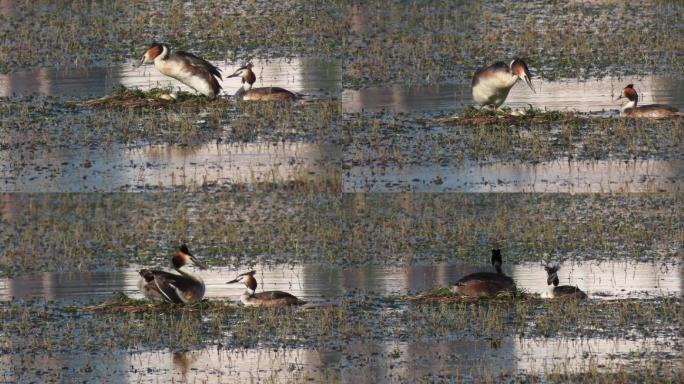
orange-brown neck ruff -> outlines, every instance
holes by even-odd
[[[186,253],[179,251],[178,250],[172,259],[172,263],[175,269],[179,269],[189,263],[190,257]]]
[[[246,68],[245,74],[242,79],[242,83],[247,83],[251,85],[253,85],[256,81],[256,76],[252,70],[248,68],[247,70]]]
[[[638,95],[637,93],[631,84],[629,85],[623,89],[623,93],[626,98],[631,101],[635,101],[635,107],[638,100]]]
[[[247,275],[245,282],[246,287],[252,291],[253,292],[255,292],[257,287],[257,282],[253,275]]]
[[[160,44],[154,44],[150,47],[149,47],[146,53],[146,56],[148,60],[153,60],[160,55],[163,51],[163,46]]]

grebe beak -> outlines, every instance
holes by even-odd
[[[242,75],[242,71],[248,68],[246,67],[248,66],[243,66],[239,68],[234,72],[234,73],[229,76],[226,77],[228,78],[237,77]]]
[[[140,67],[148,62],[145,55],[144,54],[140,62],[136,65],[135,66],[136,68]]]
[[[226,283],[227,284],[231,284],[236,283],[241,281],[243,277],[241,276],[233,280]]]
[[[197,266],[197,267],[201,269],[205,269],[207,268],[205,264],[201,262],[200,262],[192,255],[190,255],[190,258],[193,264]]]
[[[523,75],[523,79],[532,91],[536,94],[536,90],[534,88],[532,83],[530,79],[527,75]]]
[[[624,98],[624,94],[621,94],[614,100],[617,101],[621,99]]]

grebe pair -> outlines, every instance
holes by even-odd
[[[221,70],[209,62],[190,53],[182,51],[171,52],[168,45],[156,43],[149,47],[143,56],[141,65],[153,62],[159,72],[177,80],[213,100],[218,95],[222,88],[218,81],[222,79]],[[234,96],[240,100],[263,101],[289,101],[296,100],[299,96],[294,93],[279,87],[251,88],[256,81],[256,76],[252,70],[252,64],[248,63],[226,78],[241,76],[243,85]]]
[[[510,91],[519,79],[525,81],[532,91],[536,93],[531,81],[531,75],[525,62],[520,59],[514,59],[508,64],[501,62],[497,62],[489,66],[477,70],[472,79],[472,96],[476,103],[483,107],[492,107],[497,110],[506,99]],[[628,117],[659,118],[665,118],[681,116],[677,108],[666,105],[657,104],[637,106],[638,96],[631,83],[624,88],[618,100],[624,98],[628,100],[621,108],[621,115]]]
[[[475,297],[489,297],[496,296],[500,294],[513,294],[516,289],[515,284],[512,278],[504,274],[501,267],[502,263],[501,251],[495,248],[492,252],[491,262],[497,272],[479,272],[468,275],[457,281],[452,287],[452,291],[464,296]],[[549,296],[553,298],[567,298],[586,299],[587,295],[577,287],[571,286],[559,286],[559,279],[556,272],[561,268],[558,264],[553,266],[544,266],[547,273],[547,284],[555,286],[549,291]]]
[[[177,304],[189,304],[201,301],[205,293],[205,285],[202,279],[188,268],[194,265],[204,270],[205,266],[192,255],[184,243],[171,259],[172,265],[178,274],[157,270],[142,269],[139,273],[141,277],[138,283],[139,290],[149,299],[166,301]],[[306,303],[289,293],[278,291],[269,291],[256,293],[257,283],[254,277],[257,271],[250,271],[239,275],[236,279],[226,284],[230,284],[244,280],[247,289],[240,298],[241,302],[246,305],[257,306],[280,306],[301,305]]]

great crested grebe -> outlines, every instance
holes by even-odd
[[[683,115],[678,110],[678,109],[668,105],[654,104],[641,106],[637,106],[638,100],[638,95],[633,86],[633,84],[629,84],[624,88],[622,93],[616,100],[624,98],[628,100],[621,108],[621,116],[633,117],[656,118],[666,118],[679,116]]]
[[[148,49],[143,56],[141,65],[152,62],[161,73],[177,80],[194,89],[198,92],[212,99],[216,97],[222,88],[218,81],[222,79],[220,69],[207,61],[190,53],[182,51],[178,51],[171,53],[168,44],[153,43]]]
[[[178,304],[192,303],[200,301],[203,297],[205,292],[205,285],[203,281],[200,277],[189,270],[189,267],[195,265],[201,268],[205,267],[190,252],[184,243],[172,258],[172,263],[174,268],[179,274],[158,270],[142,269],[139,273],[141,278],[138,284],[139,288],[147,298],[166,301]]]
[[[531,75],[525,62],[520,59],[514,59],[508,65],[500,61],[476,71],[472,79],[472,91],[473,99],[481,106],[491,106],[498,109],[505,101],[511,89],[519,79],[524,80],[533,92],[536,92],[531,82]]]
[[[504,274],[501,269],[502,261],[501,253],[499,249],[493,249],[492,252],[491,262],[497,272],[479,272],[468,275],[458,280],[451,290],[464,296],[479,297],[486,297],[498,295],[500,293],[514,293],[515,289],[515,284],[512,278]]]
[[[578,287],[565,285],[559,287],[559,279],[557,275],[557,271],[561,268],[557,263],[556,265],[548,266],[548,265],[544,267],[547,273],[547,285],[552,285],[553,283],[553,288],[550,289],[548,293],[551,298],[573,298],[582,300],[587,298],[587,295],[581,290]]]
[[[255,293],[257,286],[257,282],[254,276],[257,272],[253,270],[239,275],[233,280],[226,283],[230,284],[243,281],[247,288],[245,292],[240,296],[240,300],[244,305],[259,306],[279,306],[302,305],[306,303],[295,296],[286,292],[278,291],[266,291],[258,293]]]
[[[251,62],[239,68],[227,78],[231,78],[241,76],[243,86],[234,94],[237,99],[248,101],[293,101],[300,97],[296,94],[281,87],[271,87],[251,88],[256,81],[256,76],[252,70],[253,66]]]

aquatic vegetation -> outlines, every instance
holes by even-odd
[[[339,139],[336,128],[340,113],[340,101],[326,99],[294,104],[262,103],[257,104],[237,103],[229,99],[208,100],[204,97],[181,92],[174,101],[159,99],[159,95],[166,94],[166,90],[154,88],[148,91],[118,87],[112,96],[103,99],[63,102],[53,98],[42,98],[8,99],[0,107],[0,149],[21,149],[27,154],[45,148],[69,146],[98,146],[107,147],[117,143],[131,145],[170,144],[197,144],[219,140],[220,142],[297,141],[336,143]]]
[[[96,99],[81,101],[68,101],[64,103],[67,105],[81,107],[87,107],[106,108],[110,107],[133,108],[160,108],[173,106],[178,107],[206,107],[210,102],[214,108],[220,104],[225,108],[234,104],[228,99],[210,100],[203,96],[181,91],[175,93],[172,89],[152,88],[148,90],[143,90],[136,88],[127,88],[122,85],[118,85],[112,90],[112,95]]]
[[[314,1],[280,4],[263,1],[229,3],[213,0],[206,0],[189,3],[178,1],[170,3],[157,1],[140,3],[133,6],[127,1],[98,1],[85,3],[77,0],[56,4],[48,1],[13,2],[0,17],[0,39],[4,42],[0,46],[0,62],[4,71],[30,66],[85,67],[129,60],[138,60],[152,41],[163,41],[179,49],[202,54],[205,59],[228,60],[244,59],[257,55],[263,57],[278,57],[306,54],[332,54],[339,45],[346,25],[341,20],[340,10],[335,3],[323,5]]]
[[[505,249],[506,263],[535,262],[551,258],[570,263],[599,260],[648,262],[652,268],[680,268],[683,227],[680,165],[684,151],[684,127],[681,120],[642,121],[532,109],[520,114],[467,108],[456,119],[443,113],[343,113],[341,98],[334,94],[290,104],[238,102],[231,98],[209,99],[167,89],[143,90],[119,86],[107,97],[92,100],[45,97],[9,97],[0,99],[0,156],[7,188],[21,175],[56,180],[65,169],[90,170],[86,177],[108,173],[107,155],[156,146],[163,150],[231,145],[228,157],[252,147],[267,156],[279,151],[267,176],[231,182],[225,175],[193,185],[174,179],[170,187],[146,179],[120,188],[143,193],[0,193],[0,276],[9,277],[51,271],[111,271],[168,264],[169,251],[180,241],[188,241],[211,267],[319,265],[336,268],[402,267],[442,263],[482,264],[492,246]],[[302,308],[248,308],[216,296],[188,306],[134,299],[122,293],[96,303],[12,299],[0,303],[0,377],[8,381],[63,382],[155,378],[160,381],[196,381],[327,382],[374,379],[413,382],[682,382],[682,296],[608,300],[601,291],[591,293],[589,300],[548,301],[520,289],[510,296],[474,300],[455,295],[446,287],[424,292],[388,293],[380,280],[381,293],[340,288],[342,293]],[[524,56],[536,78],[548,79],[658,73],[679,76],[684,66],[681,3],[657,0],[641,3],[532,1],[507,3],[424,1],[317,2],[308,0],[277,3],[260,0],[227,3],[214,0],[135,3],[77,0],[18,2],[0,8],[0,73],[29,67],[90,68],[137,60],[151,41],[162,41],[212,60],[235,62],[256,58],[311,56],[342,61],[344,89],[380,84],[467,83],[475,69],[496,59]],[[345,176],[358,168],[368,169],[373,176],[389,168],[477,166],[507,162],[530,164],[576,160],[630,162],[655,160],[674,166],[664,183],[640,193],[481,193],[352,193]],[[127,166],[115,175],[143,179],[144,170],[163,168],[153,160]],[[301,144],[315,148],[311,167],[293,147]],[[228,163],[207,163],[205,168],[218,174]],[[60,288],[41,275],[45,291]],[[86,152],[104,155],[74,160],[72,156]],[[287,166],[294,170],[287,178],[277,173]],[[184,175],[185,165],[171,170]]]
[[[619,6],[612,2],[553,2],[537,1],[512,3],[502,7],[499,3],[435,1],[398,1],[392,2],[374,1],[349,6],[351,28],[343,46],[348,55],[344,78],[345,86],[360,87],[375,83],[436,83],[442,81],[468,81],[476,69],[497,60],[524,57],[534,76],[547,79],[600,77],[606,74],[680,73],[684,63],[678,52],[684,51],[682,29],[678,27],[684,8],[676,2],[652,1],[637,4],[624,3]]]
[[[138,299],[132,298],[120,291],[104,302],[99,304],[80,306],[76,305],[63,308],[68,311],[104,313],[110,313],[114,314],[121,313],[160,312],[174,313],[185,312],[194,312],[210,310],[216,310],[223,307],[232,305],[225,302],[212,301],[205,299],[199,302],[191,304],[180,305],[162,301],[155,301],[147,299]]]
[[[278,308],[256,308],[209,304],[197,311],[156,312],[100,312],[95,316],[88,310],[64,309],[54,303],[34,302],[3,303],[0,307],[0,348],[17,363],[26,357],[49,353],[57,355],[78,351],[98,359],[97,355],[113,350],[139,352],[163,347],[178,351],[199,348],[215,348],[226,353],[237,352],[245,353],[251,350],[302,348],[320,353],[340,353],[344,356],[358,356],[358,346],[380,346],[397,340],[414,348],[433,345],[439,355],[444,343],[457,343],[459,339],[478,344],[493,354],[507,351],[512,337],[541,344],[581,338],[586,344],[596,340],[618,340],[626,336],[658,341],[658,347],[642,346],[635,355],[619,356],[619,362],[630,362],[641,368],[646,360],[644,356],[674,356],[681,345],[676,332],[682,326],[681,298],[649,300],[603,301],[590,301],[581,305],[551,301],[490,302],[421,304],[413,303],[388,311],[382,304],[371,299],[346,298],[337,305],[306,309]],[[383,349],[378,354],[368,350],[369,355],[382,360],[416,362],[419,355],[405,354],[405,349]],[[601,369],[591,374],[597,377],[649,375],[624,366],[617,372]],[[662,364],[652,375],[681,376],[681,370],[674,365],[675,358],[672,364]],[[316,369],[345,370],[345,361],[333,360]],[[558,378],[570,376],[573,371],[555,371],[543,373]],[[592,351],[586,357],[606,359],[601,351]],[[440,358],[451,360],[455,356],[444,355]],[[351,360],[352,367],[362,363]],[[544,372],[536,371],[527,374],[536,375]]]
[[[684,125],[682,120],[659,121],[592,117],[564,113],[531,110],[524,116],[503,116],[502,112],[480,111],[470,108],[457,118],[436,118],[430,115],[378,113],[345,114],[342,123],[342,138],[348,149],[345,154],[344,167],[361,166],[380,167],[419,164],[459,165],[467,161],[474,161],[481,164],[502,161],[538,162],[562,159],[589,160],[614,159],[678,159],[684,147]]]
[[[494,303],[495,302],[509,302],[524,300],[538,300],[539,298],[533,295],[528,294],[524,290],[518,289],[513,293],[504,292],[494,297],[472,297],[466,296],[453,292],[451,287],[441,287],[439,288],[435,288],[421,295],[406,298],[409,302],[426,303],[469,303],[478,301]]]
[[[166,265],[170,245],[181,239],[196,245],[198,253],[211,265],[234,266],[259,263],[273,265],[306,262],[361,265],[368,262],[392,265],[421,262],[475,261],[487,256],[482,250],[496,244],[507,251],[507,263],[540,260],[543,254],[551,252],[566,260],[611,259],[616,257],[640,260],[668,259],[674,257],[682,240],[681,198],[679,193],[655,193],[628,195],[502,194],[354,194],[320,193],[303,188],[282,192],[275,191],[204,193],[165,193],[163,199],[155,193],[0,195],[2,216],[0,222],[0,270],[3,275],[52,270],[88,270],[94,268],[116,268],[134,263]]]
[[[410,1],[351,3],[335,0],[324,5],[309,0],[277,5],[261,1],[225,4],[214,0],[205,0],[190,3],[174,2],[169,7],[155,1],[130,7],[125,1],[92,2],[85,5],[77,0],[58,5],[47,2],[15,2],[1,18],[0,70],[5,72],[29,66],[85,67],[127,60],[138,60],[149,43],[161,40],[183,49],[199,52],[207,59],[238,61],[254,56],[269,57],[314,54],[340,58],[346,62],[344,80],[346,86],[358,87],[380,82],[407,83],[469,80],[475,69],[494,60],[522,56],[531,64],[533,75],[545,78],[602,76],[608,74],[680,73],[682,66],[682,31],[678,24],[683,11],[681,3],[655,0],[637,4],[625,3],[618,6],[611,2],[556,2],[537,1],[511,4],[505,7],[484,2]]]

